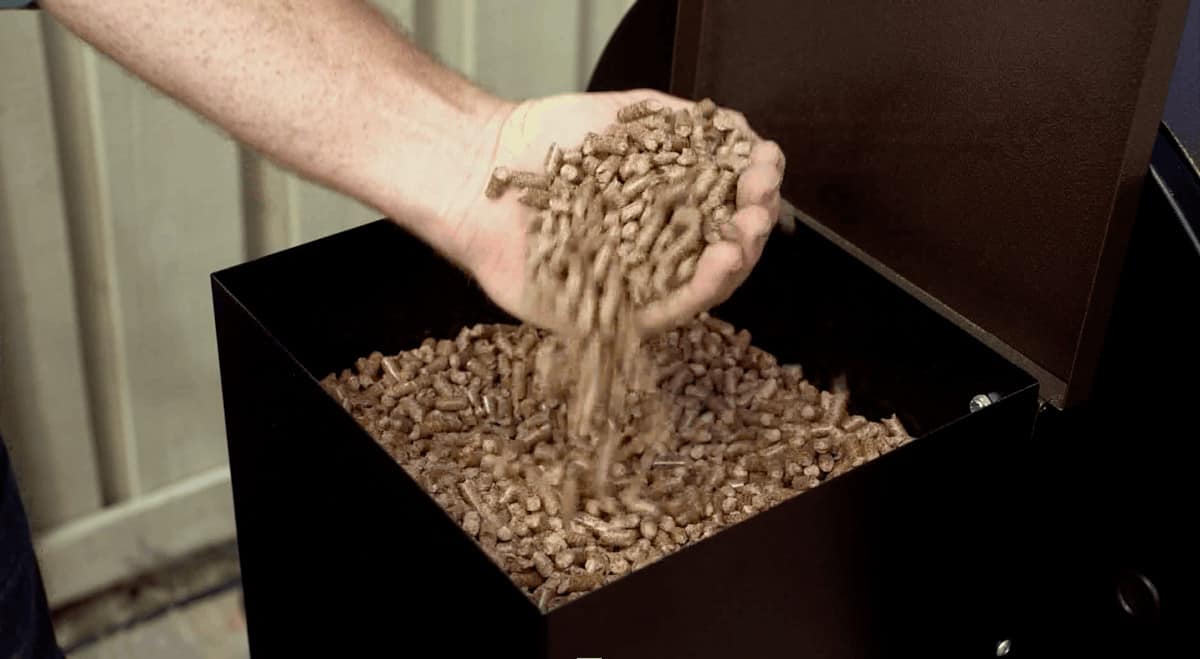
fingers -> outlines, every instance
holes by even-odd
[[[639,328],[645,333],[661,332],[727,299],[737,285],[732,283],[745,267],[744,253],[740,246],[723,241],[708,246],[701,255],[693,278],[670,295],[645,307],[639,314],[638,320]]]
[[[752,164],[765,163],[771,164],[782,175],[785,170],[786,162],[784,154],[778,144],[773,141],[767,140],[756,143],[751,151],[750,158]]]
[[[751,152],[751,165],[739,176],[736,197],[737,208],[725,240],[708,246],[702,254],[693,279],[668,297],[645,308],[640,314],[639,325],[644,332],[659,332],[725,301],[746,278],[761,255],[779,214],[781,200],[779,190],[782,178],[783,155],[775,142],[760,142]]]
[[[767,206],[778,194],[782,176],[772,163],[761,162],[752,164],[742,172],[737,181],[736,205],[738,209],[753,205]]]
[[[741,268],[735,270],[731,270],[726,273],[723,285],[725,292],[701,310],[706,310],[724,301],[747,279],[760,258],[775,222],[776,215],[769,214],[763,206],[750,206],[737,212],[734,216],[726,235],[731,242],[717,244],[736,244],[742,252]]]
[[[745,269],[747,273],[757,262],[774,225],[777,214],[772,215],[764,206],[750,206],[736,212],[733,218],[733,223],[737,226],[740,233],[740,246],[743,252]]]
[[[747,257],[752,263],[756,261],[769,234],[779,216],[781,202],[779,188],[782,178],[774,163],[769,161],[760,161],[747,168],[739,178],[736,203],[738,210],[734,216],[734,221],[745,238],[743,244]],[[765,149],[762,154],[768,158],[772,155]]]
[[[760,258],[778,215],[780,202],[778,189],[780,175],[772,162],[764,162],[750,167],[739,181],[738,198],[739,209],[732,218],[732,240],[717,242],[707,247],[700,257],[695,274],[691,281],[666,298],[648,306],[640,313],[639,324],[642,331],[648,333],[660,332],[723,302],[742,284]]]

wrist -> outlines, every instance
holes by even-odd
[[[398,126],[372,138],[374,157],[367,159],[365,200],[452,260],[469,269],[469,244],[473,233],[468,208],[482,193],[491,170],[502,125],[512,108],[512,104],[471,87],[469,93],[452,100],[440,99],[423,107],[420,116],[397,116]]]

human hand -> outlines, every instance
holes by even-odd
[[[499,306],[522,320],[553,328],[555,319],[547,317],[527,302],[526,228],[536,212],[518,201],[519,194],[514,190],[495,200],[484,197],[482,184],[498,164],[513,170],[542,171],[546,152],[554,142],[564,146],[580,144],[586,134],[616,122],[617,109],[646,98],[654,98],[671,108],[689,107],[691,102],[647,89],[624,92],[562,95],[528,101],[514,106],[496,130],[494,154],[471,166],[479,168],[464,179],[473,187],[461,192],[446,213],[456,230],[452,256],[473,274],[483,289]],[[751,163],[738,178],[734,221],[736,242],[722,241],[707,246],[701,255],[693,278],[669,296],[642,309],[637,322],[645,332],[664,330],[726,300],[745,279],[757,262],[780,210],[779,189],[784,169],[784,156],[775,142],[759,140],[750,152]],[[735,115],[743,132],[753,135],[742,115]]]

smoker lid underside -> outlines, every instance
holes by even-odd
[[[830,3],[767,1],[696,0],[679,3],[671,91],[690,98],[708,96],[745,112],[755,129],[780,142],[789,160],[783,195],[815,220],[813,225],[857,251],[868,262],[1040,378],[1045,398],[1062,405],[1087,397],[1182,29],[1187,0],[1136,3],[1102,0],[1083,9],[1070,2],[965,4],[952,0],[899,4],[859,0]]]

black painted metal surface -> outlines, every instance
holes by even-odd
[[[1021,459],[1005,487],[1013,498],[994,529],[997,536],[1015,536],[1026,550],[1009,557],[1017,577],[1004,591],[1016,608],[1017,624],[1002,623],[1014,657],[1102,656],[1147,657],[1189,656],[1191,622],[1200,608],[1200,585],[1194,559],[1200,550],[1187,521],[1195,517],[1191,473],[1198,458],[1191,412],[1196,406],[1195,372],[1200,372],[1200,348],[1194,290],[1200,274],[1200,177],[1186,156],[1187,145],[1174,144],[1170,132],[1161,130],[1154,148],[1150,176],[1142,194],[1098,364],[1093,400],[1064,414],[1049,407],[1042,409],[1033,443],[1021,448]],[[591,85],[602,90],[621,84],[662,88],[669,62],[648,60],[640,39],[622,39],[620,31],[606,49]],[[1197,6],[1193,3],[1173,82],[1165,121],[1182,142],[1196,106],[1189,73],[1195,68],[1194,18]],[[664,0],[640,0],[654,16],[646,20],[662,28]],[[624,70],[614,81],[599,74]],[[644,33],[632,25],[629,34]]]
[[[849,376],[855,409],[873,415],[895,409],[921,440],[543,617],[434,503],[317,384],[317,379],[376,349],[390,353],[415,346],[426,336],[452,336],[461,325],[504,318],[460,272],[390,223],[382,221],[214,274],[213,283],[223,390],[251,647],[255,656],[430,656],[599,657],[858,657],[979,651],[990,646],[1012,621],[1006,591],[1018,542],[994,535],[1011,495],[1015,450],[1029,439],[1037,388],[1029,377],[807,229],[773,237],[757,272],[719,313],[756,334],[756,342],[788,362],[800,362],[821,385],[842,372]],[[978,414],[966,416],[969,397],[990,390],[1006,397]]]
[[[1044,549],[1029,567],[1033,584],[1024,603],[1028,624],[1014,645],[1037,651],[1037,656],[1113,656],[1147,658],[1189,656],[1195,617],[1200,608],[1200,584],[1195,558],[1200,552],[1192,521],[1196,518],[1195,465],[1200,461],[1195,420],[1198,390],[1194,380],[1200,368],[1200,303],[1195,293],[1200,274],[1200,180],[1164,129],[1156,142],[1150,175],[1143,194],[1091,402],[1062,414],[1047,409],[1039,418],[1034,445],[1024,473],[1038,503],[1021,514],[1034,522],[1029,534]]]
[[[668,92],[670,87],[672,57],[676,27],[677,0],[637,0],[623,17],[605,47],[592,72],[587,89],[594,92],[605,91],[621,91],[638,88],[648,88]]]

